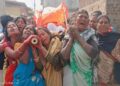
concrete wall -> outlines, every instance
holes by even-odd
[[[27,11],[28,8],[25,3],[14,1],[10,0],[6,0],[5,5],[5,13],[12,16],[13,17],[17,17],[23,14],[27,14],[28,9]]]
[[[49,6],[52,7],[56,7],[60,4],[61,0],[44,0],[43,4],[44,4],[45,7]]]
[[[80,9],[86,9],[89,12],[90,15],[93,11],[100,10],[103,14],[106,14],[106,4],[107,4],[107,0],[97,0],[98,1],[92,2],[92,1],[94,1],[94,0],[88,0],[88,1],[91,1],[91,3],[88,4],[90,4],[80,7]],[[82,4],[82,2],[81,3]],[[87,0],[86,0],[87,1]]]
[[[0,0],[0,16],[5,14],[5,8],[4,10],[5,6],[5,0]],[[0,22],[0,24],[0,30],[2,27]]]
[[[4,8],[5,6],[5,0],[0,0],[0,16],[4,14],[5,14]]]
[[[75,11],[79,8],[80,4],[79,5],[79,0],[65,0],[66,2],[67,7],[68,6],[70,13],[71,16],[71,13]]]
[[[94,3],[98,1],[101,1],[99,0],[79,0],[80,4],[79,8],[80,7],[81,8]]]
[[[107,0],[107,14],[110,18],[111,20],[111,24],[115,27],[120,31],[120,0]]]
[[[20,15],[21,13],[20,8],[14,7],[7,7],[5,8],[6,14],[7,14],[13,17],[21,16]],[[14,10],[14,11],[13,12],[13,10]]]
[[[13,17],[17,17],[23,14],[27,15],[27,9],[26,8],[21,6],[22,7],[16,6],[17,7],[13,6],[7,7],[6,5],[5,12],[5,13]]]

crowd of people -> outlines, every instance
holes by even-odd
[[[0,45],[0,68],[3,72],[2,74],[3,76],[0,85],[7,86],[120,86],[120,38],[120,34],[113,28],[109,18],[107,15],[103,15],[101,11],[94,11],[90,16],[86,10],[82,9],[83,10],[78,10],[74,12],[68,20],[63,30],[57,32],[51,31],[53,27],[36,27],[36,23],[32,17],[28,19],[23,17],[14,18],[8,15],[1,16],[1,23],[3,27],[3,32],[4,36],[1,40]],[[53,23],[55,22],[50,22]]]

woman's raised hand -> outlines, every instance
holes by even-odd
[[[80,36],[79,34],[78,27],[77,27],[73,25],[69,27],[69,33],[71,37],[75,40],[78,40]]]
[[[31,43],[34,47],[39,48],[42,46],[41,39],[39,36],[35,36],[37,37],[33,37],[31,40]]]
[[[37,38],[38,38],[37,35],[31,35],[26,39],[25,38],[24,43],[28,45],[28,44],[32,44],[31,41],[32,39]]]

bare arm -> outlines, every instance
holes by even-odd
[[[37,54],[33,56],[35,57],[33,58],[37,59],[36,61],[36,63],[39,58],[43,66],[47,65],[46,64],[46,58],[45,58],[47,54],[47,49],[41,44],[41,40],[38,41],[40,42],[36,45],[34,45],[36,49],[36,50],[33,52]]]
[[[23,56],[23,54],[29,45],[30,43],[31,45],[31,39],[35,37],[36,37],[36,35],[32,35],[30,36],[25,40],[24,41],[20,46],[20,47],[15,50],[11,49],[10,47],[6,47],[5,50],[6,55],[9,57],[15,58],[15,59],[20,57],[22,54]]]
[[[0,46],[0,52],[3,52],[5,48],[7,45],[6,41],[5,43],[1,43]]]
[[[95,47],[94,47],[86,42],[82,37],[78,36],[78,39],[77,40],[79,43],[83,48],[90,57],[94,57],[97,52],[96,51]]]
[[[70,58],[70,52],[72,47],[73,41],[73,40],[74,39],[70,38],[61,51],[62,54],[65,60],[69,60]]]
[[[92,45],[86,42],[83,37],[82,38],[79,34],[78,28],[71,27],[73,28],[70,28],[73,35],[73,39],[76,41],[78,41],[81,46],[82,46],[85,51],[90,57],[94,57],[96,55],[97,51],[95,47],[92,47],[95,45]]]
[[[5,49],[5,54],[9,57],[11,57],[17,59],[18,58],[24,53],[25,49],[27,49],[28,46],[24,41],[19,48],[15,50],[11,49],[13,48],[7,47]]]
[[[91,57],[95,58],[99,53],[98,45],[95,41],[93,37],[95,37],[95,34],[94,36],[90,38],[87,42],[89,44],[93,47],[93,52],[91,53]]]

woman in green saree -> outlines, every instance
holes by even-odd
[[[66,74],[69,73],[68,76],[66,75],[64,75],[63,82],[63,86],[68,86],[69,86],[69,85],[68,84],[70,80],[71,85],[70,86],[88,86],[92,86],[93,79],[91,78],[93,78],[92,63],[91,65],[92,60],[97,54],[97,49],[96,45],[97,46],[93,39],[93,37],[94,33],[92,29],[88,28],[90,29],[87,28],[89,20],[88,14],[87,11],[83,10],[76,12],[76,16],[73,17],[75,17],[74,19],[76,20],[72,20],[72,23],[73,25],[69,27],[69,34],[70,36],[68,37],[68,41],[65,47],[63,48],[62,53],[64,57],[65,60],[69,61],[69,67],[67,72],[66,70]],[[69,81],[68,80],[66,79],[69,79]],[[63,73],[65,74],[65,72]]]

